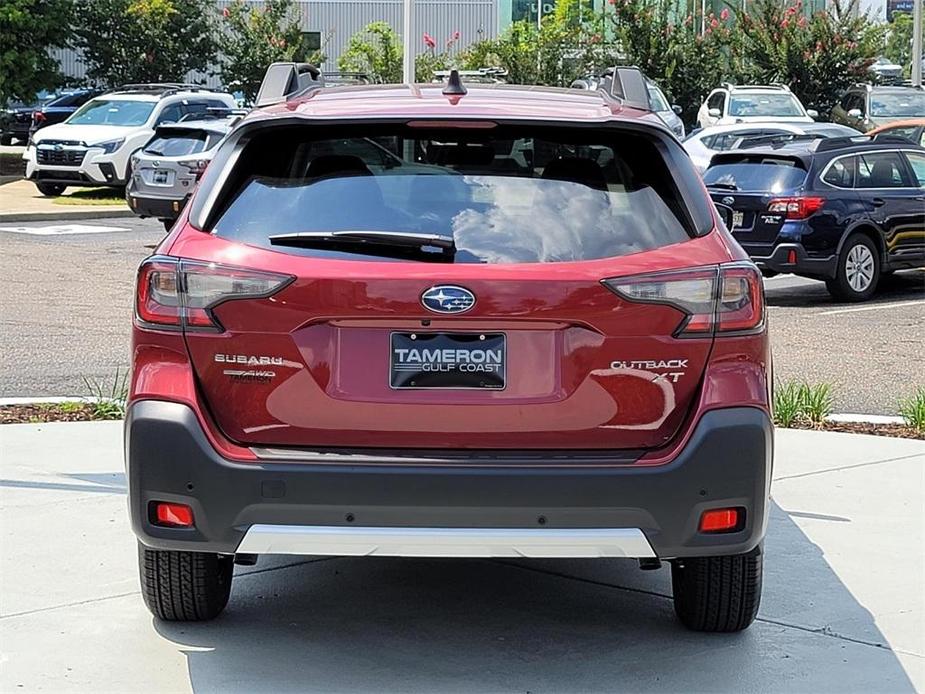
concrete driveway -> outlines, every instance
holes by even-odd
[[[925,688],[925,553],[925,442],[803,431],[779,431],[764,597],[758,623],[739,635],[704,635],[686,631],[673,619],[668,571],[640,572],[632,562],[355,559],[280,559],[238,571],[228,610],[212,624],[182,625],[154,622],[138,594],[134,540],[127,525],[119,422],[0,426],[0,691],[92,691],[96,692],[429,691],[519,692],[668,691],[907,692]]]

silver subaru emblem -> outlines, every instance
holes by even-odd
[[[721,199],[722,204],[727,205],[731,205],[735,203],[735,198],[731,196],[726,196]]]
[[[437,285],[426,290],[421,297],[421,303],[427,309],[434,312],[451,314],[464,312],[472,308],[476,302],[475,295],[469,290],[459,286],[451,285]]]

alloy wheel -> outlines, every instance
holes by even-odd
[[[874,276],[874,259],[872,254],[868,248],[862,244],[858,244],[849,250],[846,260],[846,279],[851,288],[856,292],[863,292],[869,288]]]

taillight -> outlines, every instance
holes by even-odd
[[[223,330],[212,312],[217,305],[231,300],[263,298],[273,295],[295,279],[291,276],[194,261],[181,260],[167,257],[154,256],[144,261],[139,269],[136,290],[136,324],[140,327],[152,329]]]
[[[672,306],[687,314],[673,334],[677,337],[700,337],[715,334],[727,335],[760,332],[764,326],[764,310],[763,287],[759,271],[752,263],[744,262],[680,271],[672,271],[622,278],[604,280],[603,284],[620,296],[632,302],[652,303]]]
[[[825,199],[821,197],[805,196],[773,198],[768,205],[768,212],[785,215],[787,219],[804,219],[809,217],[821,209],[825,202]]]
[[[32,119],[34,124],[38,124],[46,121],[46,117],[44,113],[40,111],[35,111],[32,115]]]
[[[202,158],[197,160],[182,160],[178,162],[181,165],[189,169],[189,170],[198,180],[205,171],[210,161]]]

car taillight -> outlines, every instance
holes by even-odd
[[[34,124],[38,124],[46,121],[46,117],[44,113],[40,111],[35,111],[32,115],[32,119]]]
[[[232,300],[262,298],[273,295],[294,280],[291,276],[201,262],[181,260],[167,257],[154,256],[144,261],[138,270],[135,317],[137,326],[150,329],[223,330],[212,311],[217,305]]]
[[[194,174],[197,179],[198,180],[205,171],[209,163],[209,160],[201,159],[197,160],[182,160],[177,163],[189,169],[190,173]]]
[[[821,197],[803,196],[773,198],[768,205],[768,212],[780,214],[785,214],[787,219],[803,219],[807,218],[818,211],[824,205],[825,199]]]
[[[751,262],[735,262],[708,268],[699,268],[604,280],[603,284],[620,296],[632,302],[651,303],[671,306],[687,314],[674,333],[674,337],[701,337],[713,334],[726,335],[759,332],[764,328],[764,310],[763,287],[759,271]]]

